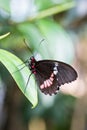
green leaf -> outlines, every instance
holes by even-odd
[[[9,32],[5,34],[0,36],[0,39],[2,39],[6,37],[11,33]]]
[[[67,32],[63,29],[61,25],[50,19],[44,19],[37,21],[37,26],[40,30],[41,34],[43,34],[44,35],[46,40],[47,46],[45,46],[45,51],[48,51],[49,54],[51,59],[61,60],[67,62],[65,61],[70,62],[71,62],[72,58],[73,60],[74,52],[74,47],[71,39],[70,38],[70,37]],[[46,55],[45,54],[40,48],[40,52],[42,55]]]
[[[51,19],[42,19],[40,20],[39,20],[35,23],[23,23],[17,26],[18,29],[21,33],[22,34],[25,36],[23,37],[27,39],[30,41],[28,41],[30,45],[31,49],[32,47],[35,52],[36,52],[36,51],[41,54],[41,56],[45,59],[52,59],[64,61],[69,63],[73,60],[74,54],[74,47],[71,39],[70,38],[69,34],[64,30],[62,26]],[[40,42],[42,39],[46,39],[43,41],[44,42],[40,44]]]
[[[1,0],[0,1],[0,8],[2,8],[7,11],[10,12],[10,1],[12,0],[3,0],[5,1]]]
[[[22,37],[26,40],[29,45],[30,48],[32,49],[33,48],[35,52],[39,50],[40,50],[42,45],[40,47],[40,43],[42,39],[44,39],[43,33],[42,35],[38,27],[33,23],[21,23],[23,24],[19,24],[17,27],[18,31],[20,31],[22,35]],[[45,50],[43,47],[43,52]]]
[[[31,103],[32,103],[33,107],[33,108],[37,105],[38,101],[37,96],[37,89],[35,83],[35,81],[32,75],[27,86],[26,88],[26,86],[28,79],[28,78],[30,74],[30,72],[28,68],[26,67],[25,66],[25,65],[19,58],[7,51],[0,49],[0,59],[1,63],[5,66],[12,76],[14,80],[15,80],[17,84],[20,89]]]
[[[30,18],[29,18],[29,21],[35,21],[35,20],[41,19],[50,16],[60,13],[60,12],[63,12],[70,9],[73,8],[76,6],[76,2],[74,1],[63,3],[62,4],[55,4],[55,5],[53,5],[53,6],[49,7],[47,9],[42,10],[37,13],[38,14]],[[45,5],[42,3],[42,8],[45,8]],[[50,3],[50,4],[48,4],[50,6],[51,3],[49,2],[48,3]],[[46,6],[47,6],[47,3]],[[41,1],[42,2],[42,1]]]

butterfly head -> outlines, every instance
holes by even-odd
[[[31,62],[34,62],[35,60],[34,56],[31,56],[30,59]]]
[[[29,67],[29,68],[33,74],[36,74],[36,66],[35,68],[36,61],[33,55],[31,58],[30,56]]]

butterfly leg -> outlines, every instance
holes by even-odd
[[[27,87],[31,76],[33,74],[31,73],[28,78],[26,85],[26,87],[24,89],[24,94],[25,92]]]

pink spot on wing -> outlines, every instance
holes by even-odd
[[[49,78],[48,80],[50,85],[52,85],[52,82]]]
[[[51,77],[54,77],[54,74],[52,72]]]
[[[53,83],[54,78],[54,74],[52,73],[49,79],[48,79],[43,82],[44,83],[40,85],[40,89],[42,89],[50,87]]]
[[[44,84],[40,85],[40,88],[43,89],[44,89]]]
[[[45,88],[47,88],[47,82],[45,80],[44,83]]]
[[[52,83],[54,79],[55,78],[50,77],[50,79],[49,79]]]
[[[48,88],[50,85],[51,85],[49,81],[51,80],[48,80],[50,79],[46,80]]]

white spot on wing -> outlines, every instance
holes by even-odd
[[[58,63],[56,61],[55,64],[56,68],[58,65]]]
[[[58,71],[58,63],[55,63],[55,65],[53,69],[54,76],[55,75],[57,75]]]

